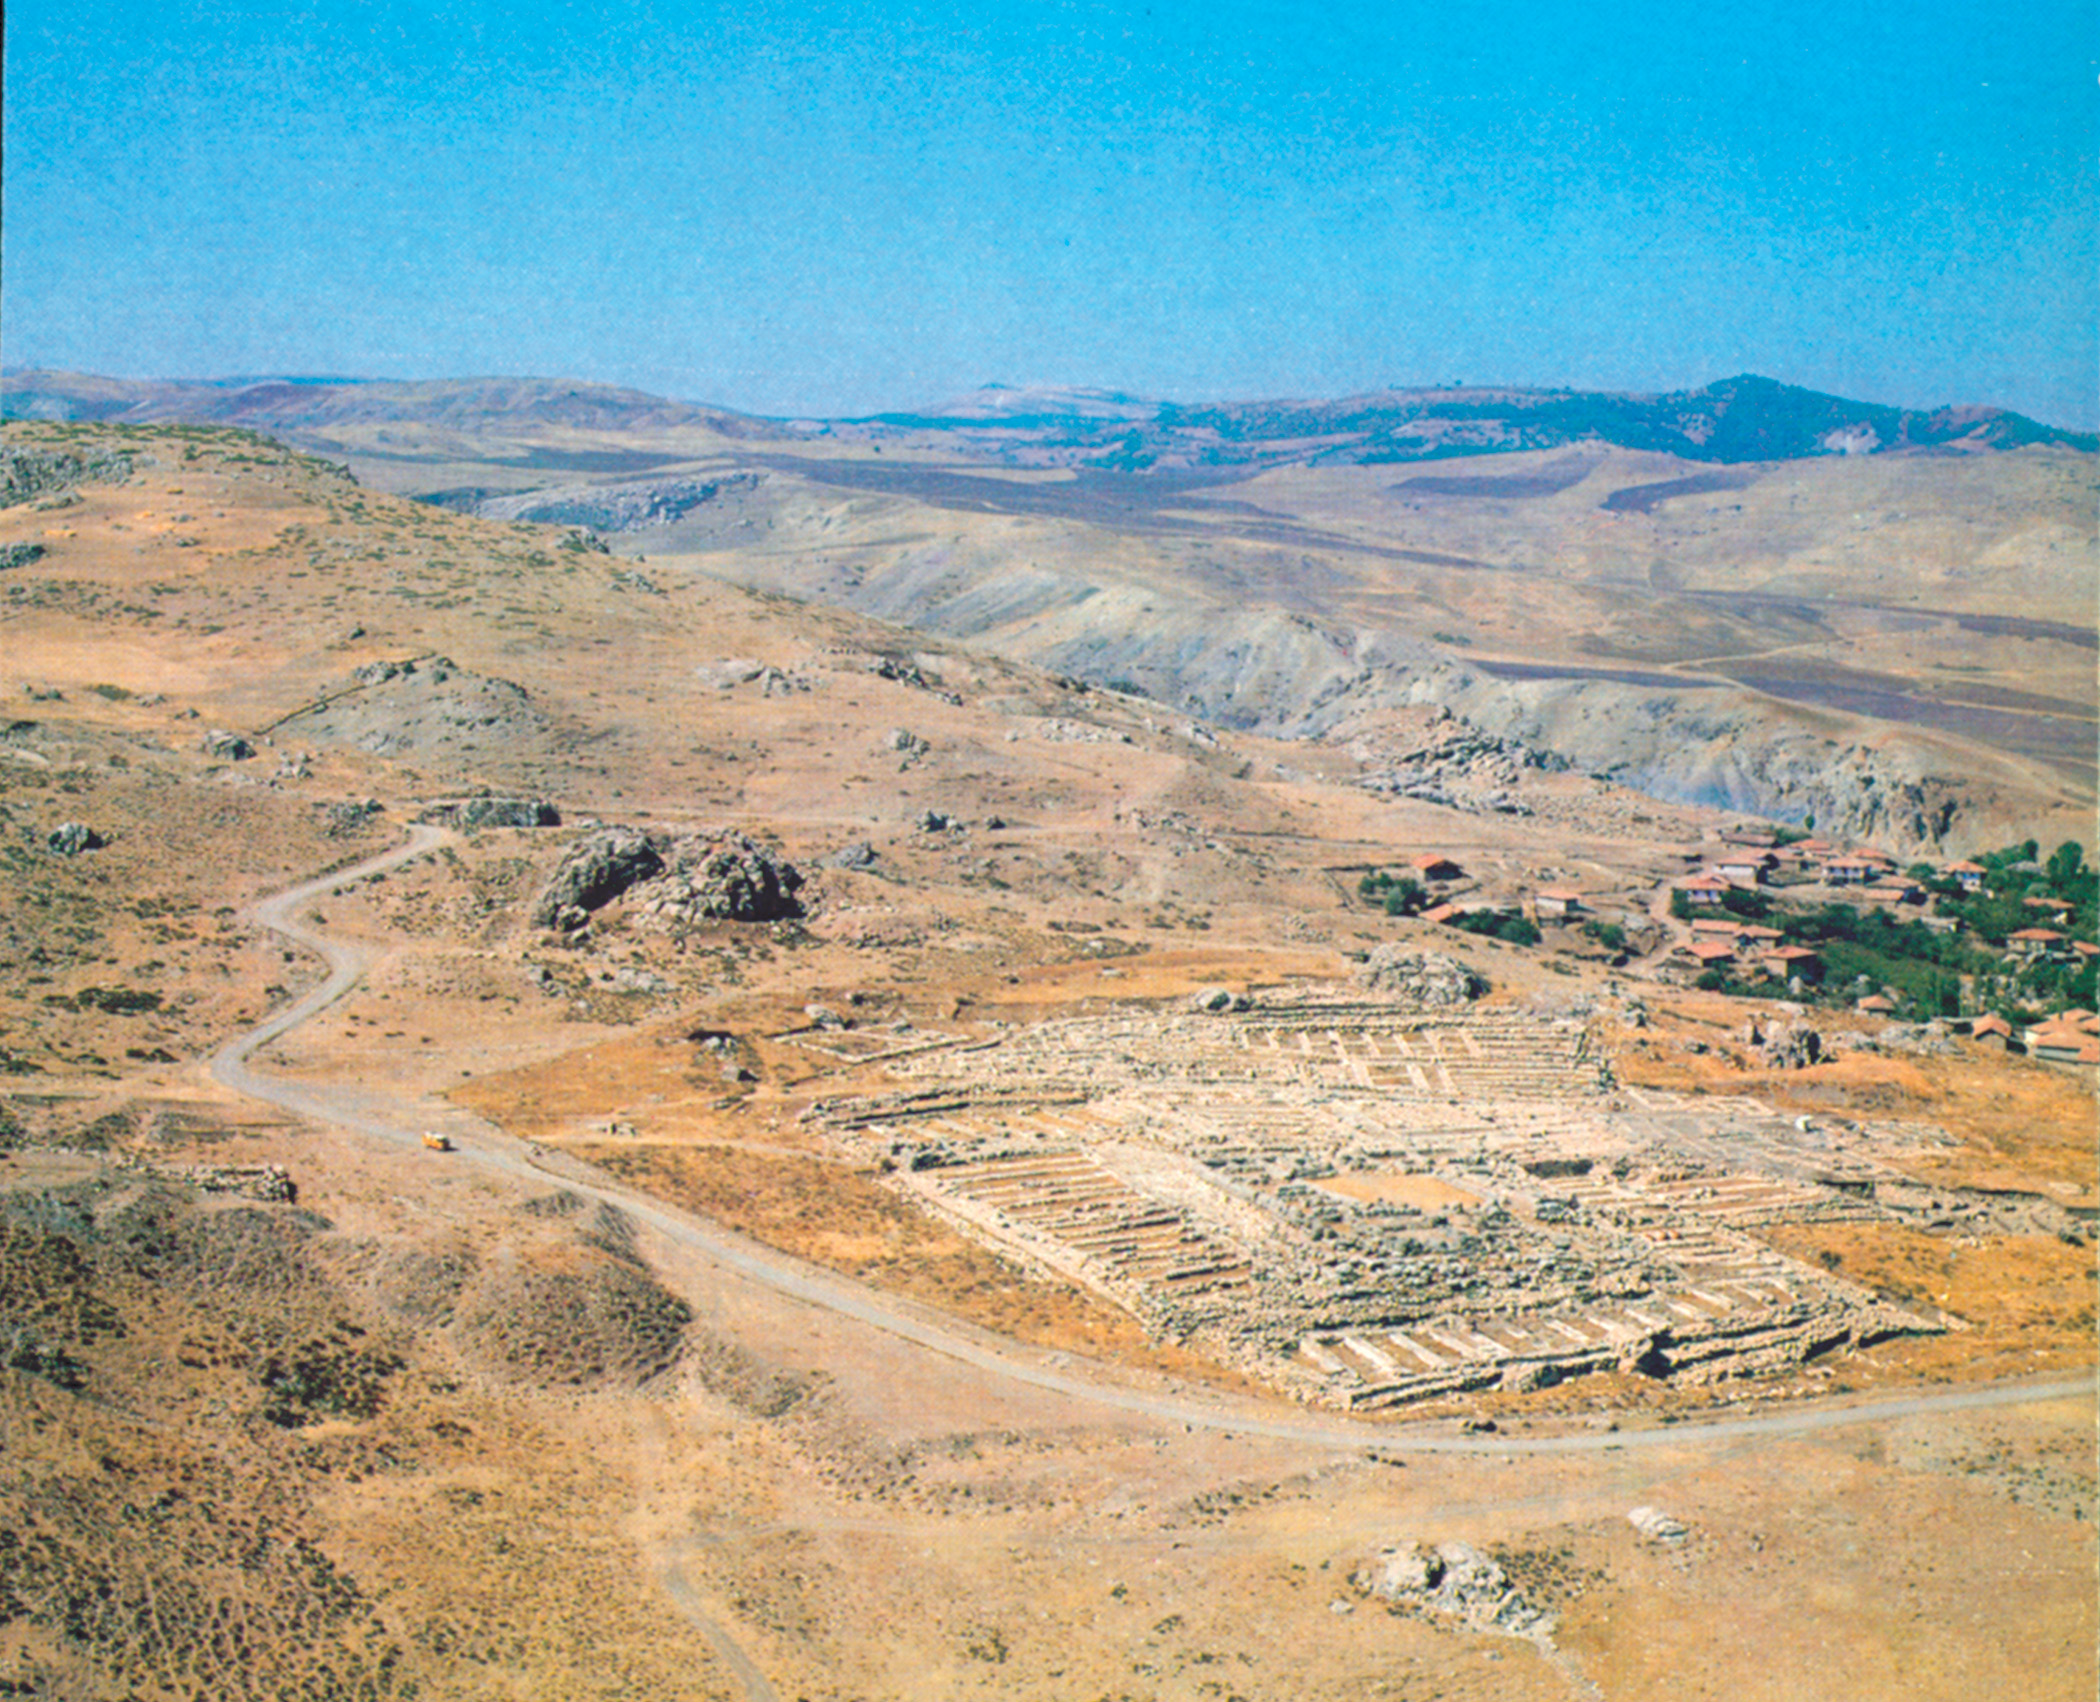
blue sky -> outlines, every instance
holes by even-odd
[[[1182,399],[1323,394],[1444,380],[1669,389],[1747,370],[1878,401],[1993,401],[2063,425],[2100,425],[2100,221],[2096,221],[2100,36],[2089,0],[1764,3],[1274,0],[658,4],[450,0],[12,0],[7,9],[3,359],[138,376],[317,373],[423,377],[522,372],[601,379],[762,412],[839,414],[925,404],[987,381],[1095,385]]]

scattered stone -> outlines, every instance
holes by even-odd
[[[1680,1521],[1653,1505],[1644,1505],[1632,1509],[1627,1515],[1628,1522],[1644,1537],[1653,1541],[1668,1543],[1682,1542],[1689,1534],[1689,1528]]]
[[[621,966],[606,973],[604,980],[609,990],[616,993],[653,996],[669,992],[673,989],[670,983],[652,972],[629,966]]]
[[[383,813],[384,807],[377,799],[368,798],[361,801],[341,801],[323,806],[326,830],[331,837],[350,837],[364,830],[374,818]]]
[[[1192,996],[1191,1008],[1200,1012],[1222,1014],[1250,1009],[1254,1003],[1245,993],[1236,993],[1227,988],[1217,987],[1203,990]]]
[[[1464,1542],[1449,1542],[1428,1551],[1413,1543],[1385,1549],[1352,1576],[1351,1583],[1360,1593],[1397,1607],[1422,1609],[1458,1620],[1473,1629],[1529,1638],[1546,1638],[1554,1628],[1554,1619],[1522,1598],[1500,1566]]]
[[[561,817],[555,806],[546,800],[517,798],[479,797],[473,799],[430,806],[418,816],[419,821],[443,825],[470,832],[488,828],[531,828],[560,825]]]
[[[830,866],[842,869],[868,869],[876,863],[879,855],[869,843],[862,841],[850,844],[833,853],[825,861]]]
[[[814,1026],[821,1029],[836,1030],[846,1026],[844,1020],[839,1013],[820,1003],[813,1003],[804,1007],[804,1014]]]
[[[952,706],[960,706],[962,702],[960,695],[944,688],[938,677],[926,673],[915,663],[887,657],[879,657],[870,664],[871,671],[879,677],[908,685],[923,691]]]
[[[958,830],[961,824],[945,813],[930,808],[923,811],[916,820],[915,825],[919,831],[930,833]]]
[[[1417,1004],[1435,1007],[1451,1007],[1465,1004],[1484,996],[1491,989],[1488,981],[1458,959],[1441,953],[1412,951],[1389,942],[1375,948],[1358,974],[1358,980],[1370,990],[1396,995]]]
[[[1826,1054],[1820,1033],[1806,1026],[1781,1023],[1766,1032],[1761,1041],[1760,1058],[1767,1068],[1792,1070],[1810,1067],[1823,1060]]]
[[[47,848],[55,855],[69,857],[104,847],[107,842],[98,832],[84,824],[77,822],[69,822],[60,825],[47,836]]]
[[[750,658],[734,658],[696,667],[695,674],[703,682],[722,692],[753,684],[760,688],[760,695],[769,698],[810,691],[811,686],[806,678]]]
[[[206,754],[222,760],[239,761],[250,759],[256,755],[256,747],[243,736],[226,730],[210,729],[199,746]]]
[[[131,476],[134,464],[132,456],[121,454],[83,454],[76,451],[10,448],[0,452],[0,507],[9,507],[41,497],[66,496],[81,483],[119,483]],[[66,506],[55,501],[51,506]]]

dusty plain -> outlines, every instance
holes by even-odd
[[[0,575],[0,970],[1,1681],[23,1696],[946,1698],[2089,1697],[2095,1688],[2095,1476],[2089,1391],[1946,1405],[1963,1388],[2089,1379],[2094,1357],[2091,1078],[1960,1042],[1927,1057],[1874,1050],[1876,1018],[1831,1017],[1832,1062],[1771,1073],[1732,1040],[1743,1013],[1559,929],[1524,949],[1387,916],[1355,896],[1360,874],[1439,850],[1484,891],[1579,883],[1635,916],[1720,816],[1571,772],[1519,775],[1528,817],[1389,798],[1355,784],[1373,760],[1439,732],[1433,708],[1394,709],[1372,753],[1268,738],[871,617],[709,576],[709,552],[626,560],[565,527],[477,519],[360,487],[329,466],[234,431],[11,425],[9,452],[81,459],[83,476],[0,511],[0,538],[46,552]],[[1455,955],[1493,983],[1465,1034],[1582,1035],[1586,1116],[1700,1122],[1723,1101],[1857,1129],[1961,1215],[1761,1221],[1740,1245],[1921,1324],[1702,1382],[1630,1358],[1539,1388],[1510,1379],[1386,1407],[1197,1327],[1178,1333],[1093,1266],[933,1200],[853,1109],[953,1092],[950,1141],[1129,1112],[1100,1162],[1142,1192],[1151,1058],[1118,1036],[1187,1021],[1192,994],[1247,994],[1218,1035],[1362,1000],[1360,957],[1387,942]],[[591,822],[749,838],[805,873],[799,918],[670,918],[617,896],[567,930],[534,923],[536,899]],[[427,853],[301,903],[293,921],[364,959],[356,984],[247,1062],[318,1113],[232,1091],[213,1057],[334,967],[254,917],[268,894],[386,853],[428,809],[482,794],[552,802],[561,825],[444,829]],[[1366,1583],[1384,1550],[1467,1544],[1525,1612],[1382,1597]],[[1462,1212],[1453,1170],[1339,1170],[1328,1198]],[[1063,1037],[1102,1048],[1099,1077],[1050,1102]],[[1221,1077],[1164,1079],[1194,1113],[1231,1100]],[[60,858],[45,836],[76,820],[107,843]],[[2090,708],[2090,683],[2040,671],[2035,686]],[[1646,1506],[1680,1528],[1657,1537],[1626,1517]]]

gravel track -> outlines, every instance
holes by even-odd
[[[1420,1453],[1512,1456],[1587,1453],[1801,1434],[1929,1414],[2093,1396],[2095,1376],[1985,1385],[1864,1400],[1823,1399],[1747,1416],[1689,1420],[1672,1426],[1615,1431],[1587,1429],[1524,1437],[1429,1432],[1424,1428],[1298,1414],[1295,1409],[1194,1391],[1151,1392],[1117,1381],[1108,1368],[1089,1366],[1083,1374],[1028,1358],[845,1279],[810,1267],[643,1196],[564,1174],[564,1187],[615,1206],[681,1248],[747,1280],[999,1378],[1070,1398],[1076,1402],[1183,1426],[1330,1449],[1401,1448]],[[453,839],[446,831],[418,824],[403,845],[348,868],[294,886],[251,907],[249,920],[321,955],[330,970],[322,985],[221,1049],[209,1064],[213,1079],[235,1091],[321,1122],[405,1147],[421,1146],[420,1122],[405,1106],[398,1123],[361,1111],[341,1089],[279,1081],[248,1066],[253,1053],[335,1003],[356,987],[376,954],[372,948],[322,933],[295,919],[299,908],[343,886],[422,855]],[[525,1145],[484,1125],[449,1158],[526,1182],[548,1178]]]

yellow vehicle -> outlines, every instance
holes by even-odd
[[[422,1145],[431,1151],[443,1152],[452,1150],[453,1144],[447,1135],[433,1131],[425,1131],[422,1136]]]

